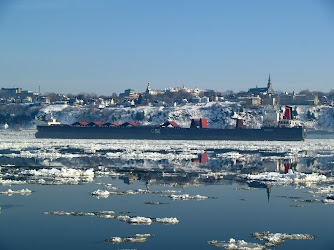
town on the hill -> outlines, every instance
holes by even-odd
[[[104,122],[116,122],[120,123],[131,121],[144,125],[159,124],[170,120],[175,121],[182,126],[189,126],[190,118],[207,118],[210,127],[222,128],[235,127],[235,119],[243,119],[245,127],[254,128],[261,128],[263,109],[273,108],[280,109],[283,113],[283,107],[287,105],[293,107],[293,114],[298,124],[309,128],[334,131],[334,109],[333,105],[334,89],[327,93],[316,91],[304,90],[298,93],[290,93],[279,91],[275,91],[269,74],[268,81],[265,87],[257,87],[236,93],[232,91],[219,92],[212,90],[190,89],[185,86],[176,88],[156,89],[150,88],[152,84],[148,83],[145,92],[137,93],[131,89],[126,89],[123,93],[99,96],[87,93],[75,94],[67,94],[51,93],[43,94],[19,88],[1,88],[0,93],[0,127],[18,128],[32,128],[36,127],[35,120],[47,120],[52,116],[63,124],[70,124],[80,121],[90,122],[95,121]]]
[[[94,94],[81,93],[76,95],[71,94],[49,93],[43,95],[40,93],[28,90],[22,90],[22,88],[1,88],[0,93],[0,104],[10,104],[14,103],[19,104],[44,105],[65,104],[69,105],[82,106],[88,105],[100,108],[104,108],[109,106],[116,107],[134,107],[140,105],[151,106],[176,106],[188,103],[196,103],[221,102],[227,101],[232,102],[239,102],[245,106],[276,105],[333,105],[334,93],[334,89],[327,93],[317,91],[311,92],[307,90],[303,90],[297,94],[294,92],[290,93],[280,91],[275,93],[269,74],[268,82],[266,87],[259,87],[251,88],[247,91],[242,91],[235,94],[233,91],[219,92],[212,90],[202,90],[198,88],[190,89],[185,86],[181,87],[160,89],[151,89],[150,83],[147,84],[146,92],[137,93],[132,89],[127,89],[118,95],[113,92],[109,97],[108,95],[98,96]]]

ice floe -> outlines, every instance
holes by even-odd
[[[111,242],[115,244],[118,244],[124,242],[129,242],[133,243],[144,242],[150,237],[155,237],[155,235],[149,234],[135,234],[134,236],[122,238],[123,237],[113,237],[110,239],[104,240],[107,242]]]
[[[98,198],[102,197],[100,198],[107,198],[110,194],[110,192],[106,190],[101,190],[99,189],[90,193],[94,196],[97,196]]]
[[[29,195],[33,192],[32,191],[26,188],[27,189],[23,189],[15,191],[10,189],[9,189],[6,191],[1,191],[0,194],[5,194],[9,196],[13,195],[14,194]]]
[[[146,224],[148,225],[152,223],[152,222],[151,218],[141,217],[142,216],[139,216],[135,217],[131,217],[125,220],[122,220],[131,224]]]
[[[57,211],[52,211],[50,212],[44,212],[43,214],[47,215],[51,215],[68,216],[92,216],[90,217],[96,216],[102,218],[109,219],[113,219],[115,214],[120,214],[129,213],[127,212],[121,212],[109,211],[91,212],[75,212]]]
[[[0,185],[5,185],[9,186],[14,185],[20,185],[28,183],[25,181],[16,180],[4,179],[6,180],[0,179]]]
[[[262,249],[266,249],[266,247],[262,245],[257,243],[253,243],[247,242],[243,240],[235,240],[234,238],[230,238],[230,240],[228,241],[220,241],[216,240],[208,241],[208,244],[218,247],[219,247],[231,250],[233,249],[234,250],[240,249],[244,250],[253,249],[259,250]]]
[[[166,218],[168,217],[162,218],[154,218],[138,217],[124,216],[123,217],[122,215],[117,217],[118,220],[132,224],[144,224],[148,225],[152,223],[152,222],[156,222],[164,224],[175,224],[179,223],[179,220],[176,218],[170,217],[172,218]]]
[[[253,234],[252,235],[253,238],[260,241],[266,241],[268,242],[264,243],[264,246],[269,247],[275,247],[285,242],[285,239],[294,240],[315,240],[315,236],[310,234],[296,234],[276,233],[271,233],[268,231],[269,232],[265,232],[259,233],[257,232]]]
[[[326,176],[321,174],[316,173],[308,174],[295,172],[290,169],[289,168],[289,172],[287,174],[283,174],[275,172],[266,172],[258,174],[252,174],[244,175],[244,177],[248,180],[266,181],[271,182],[275,182],[279,184],[282,183],[295,183],[299,184],[304,183],[320,183],[325,182],[328,180]]]
[[[165,204],[167,203],[157,202],[145,202],[145,204],[152,205],[158,205]]]
[[[293,199],[293,201],[298,202],[304,202],[308,203],[315,202],[321,202],[321,200],[319,199]]]
[[[198,195],[194,195],[192,196],[188,194],[175,195],[173,194],[171,195],[167,195],[164,197],[169,197],[174,200],[187,200],[191,199],[196,200],[201,200],[210,199],[208,198],[212,199],[216,197],[210,197]]]
[[[312,190],[308,191],[308,193],[317,194],[323,194],[330,193],[334,192],[334,186],[332,185],[330,185],[326,187],[317,187],[313,188],[316,190]]]
[[[98,190],[91,192],[91,196],[92,195],[98,198],[106,198],[112,195],[128,195],[147,194],[153,194],[170,193],[176,193],[181,191],[170,190],[158,191],[152,191],[140,189],[134,190],[118,191],[114,191],[102,190],[98,189]]]
[[[29,170],[25,170],[21,172],[22,175],[35,176],[44,176],[63,177],[94,177],[94,170],[92,169],[83,170],[79,169],[63,168],[59,169],[55,168],[47,169],[43,168],[45,169],[35,170],[36,169]]]
[[[219,240],[208,241],[208,244],[210,244],[217,247],[221,247],[227,249],[244,249],[242,250],[251,249],[266,249],[269,247],[276,247],[284,243],[286,239],[293,240],[315,240],[315,236],[310,234],[296,234],[276,233],[272,233],[268,232],[264,232],[260,233],[257,232],[250,235],[255,239],[261,241],[266,241],[263,244],[247,242],[243,240],[236,240],[232,238],[231,237],[229,241],[217,241]]]
[[[76,212],[56,211],[52,211],[50,212],[45,212],[42,214],[47,215],[72,216],[83,216],[96,217],[106,219],[117,219],[117,220],[131,224],[145,225],[149,225],[153,222],[156,222],[164,224],[176,224],[180,221],[176,218],[171,217],[171,218],[166,217],[164,218],[152,218],[140,216],[119,215],[117,216],[115,215],[119,214],[127,214],[130,212],[119,212],[111,211],[89,212]]]
[[[179,223],[179,220],[176,218],[156,218],[155,221],[160,223],[167,224],[175,224]]]

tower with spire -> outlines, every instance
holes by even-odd
[[[270,75],[269,73],[268,83],[267,87],[268,85],[268,89],[271,88],[272,88],[271,79],[270,80]]]
[[[146,91],[146,94],[150,94],[151,90],[150,83],[149,81],[148,83]]]
[[[267,82],[267,87],[262,88],[258,88],[258,87],[249,89],[249,93],[253,94],[254,95],[264,95],[273,94],[275,93],[272,86],[270,74],[269,73],[268,84]]]
[[[267,88],[267,93],[269,94],[273,94],[274,93],[274,89],[273,91],[271,80],[270,75],[269,73]]]

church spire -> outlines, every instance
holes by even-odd
[[[151,90],[150,83],[149,81],[148,83],[146,91],[146,94],[150,94]]]
[[[270,75],[269,73],[268,84],[268,88],[272,88],[271,80]]]

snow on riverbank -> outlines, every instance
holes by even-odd
[[[52,105],[46,106],[39,111],[37,117],[49,117],[51,112],[55,118],[64,124],[71,124],[77,121],[94,121],[109,122],[114,121],[121,123],[128,121],[136,122],[143,125],[156,124],[160,124],[168,120],[175,120],[180,126],[189,127],[191,118],[207,118],[210,127],[218,128],[235,127],[235,118],[243,119],[246,127],[258,128],[261,127],[263,119],[262,115],[265,107],[261,106],[252,108],[241,107],[240,103],[226,102],[209,102],[211,103],[188,104],[175,107],[163,107],[143,106],[122,108],[116,107],[109,107],[101,110],[90,107],[77,107],[66,105]],[[304,106],[294,106],[297,113],[295,117],[297,124],[306,126],[312,129],[316,129],[334,131],[334,107],[322,105],[316,106]],[[140,116],[141,120],[136,119],[136,113],[143,113],[144,117]],[[311,120],[309,114],[314,114]],[[279,108],[283,110],[283,106]]]

